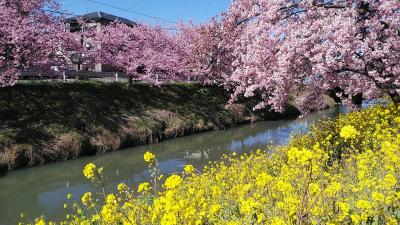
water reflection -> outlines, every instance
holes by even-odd
[[[146,149],[156,153],[163,173],[168,174],[182,170],[185,164],[191,163],[197,168],[201,168],[210,161],[218,160],[224,154],[233,151],[241,153],[259,148],[264,149],[271,144],[285,144],[293,132],[305,132],[310,124],[320,119],[335,117],[340,113],[346,112],[344,107],[339,107],[331,109],[312,113],[300,119],[294,120],[269,121],[246,125],[222,131],[211,132],[165,141],[160,143],[132,148],[100,156],[90,157],[33,168],[15,171],[0,179],[0,225],[17,224],[20,212],[24,212],[31,219],[39,215],[45,214],[59,220],[66,212],[62,205],[66,200],[66,194],[71,193],[77,197],[88,191],[95,191],[85,180],[82,175],[82,169],[85,164],[92,162],[104,167],[107,174],[108,189],[113,189],[120,181],[132,185],[137,184],[150,176],[143,161],[143,155]]]

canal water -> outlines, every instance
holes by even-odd
[[[346,113],[345,107],[336,107],[331,109],[311,113],[302,118],[289,120],[269,121],[260,122],[220,131],[215,131],[169,140],[154,144],[130,148],[99,156],[88,157],[31,168],[14,171],[0,178],[0,225],[7,225],[16,224],[21,220],[20,215],[22,211],[26,219],[31,220],[37,216],[44,215],[53,220],[61,220],[67,211],[62,207],[66,200],[66,195],[70,193],[79,198],[84,192],[96,190],[87,183],[82,174],[82,169],[87,163],[92,162],[103,167],[107,178],[108,190],[113,190],[118,183],[123,182],[134,185],[150,177],[146,166],[143,161],[143,155],[148,149],[157,155],[162,173],[167,174],[181,171],[186,164],[193,164],[198,170],[210,161],[216,161],[224,154],[233,152],[242,153],[257,149],[265,149],[272,144],[286,144],[292,133],[306,132],[308,127],[316,121],[336,117],[341,113]]]

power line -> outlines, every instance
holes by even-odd
[[[46,9],[48,10],[44,10],[44,11],[52,13],[59,14],[63,16],[74,16],[79,17],[82,15],[78,15],[71,13],[59,11],[50,10]],[[178,29],[177,28],[167,27],[163,27],[159,26],[159,28],[170,31],[178,31]]]
[[[71,2],[73,3],[63,4],[63,7],[68,6],[70,6],[78,4],[82,2],[84,2],[84,0],[78,0],[80,1]]]
[[[170,23],[177,24],[178,22],[161,18],[157,17],[142,13],[128,9],[123,8],[112,5],[106,3],[100,2],[96,0],[85,0],[91,2],[108,7],[124,11],[139,15],[150,18],[161,21],[164,21]]]
[[[63,12],[59,11],[49,10],[43,10],[47,12],[63,15],[72,16],[75,14],[71,13]]]
[[[44,10],[44,11],[52,13],[59,14],[63,16],[65,15],[68,16],[74,16],[79,17],[82,15],[76,15],[72,13],[60,12],[61,11],[48,10]],[[175,31],[173,32],[179,31],[179,29],[170,27],[165,27],[157,26],[160,28],[164,30],[171,31]]]
[[[128,8],[126,9],[130,9],[129,10],[136,6],[137,6],[145,2],[147,0],[141,0],[132,5]]]

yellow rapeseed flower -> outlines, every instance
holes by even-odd
[[[155,159],[155,155],[152,153],[148,151],[144,154],[144,161],[147,163],[151,164]]]
[[[384,184],[386,188],[391,188],[395,186],[397,182],[397,181],[396,177],[392,174],[387,174],[384,178]]]
[[[175,215],[176,214],[169,213],[167,214],[166,214],[162,217],[161,221],[161,225],[176,225],[177,223],[177,219]]]
[[[213,215],[219,212],[222,207],[220,204],[215,204],[211,206],[210,210],[210,214]]]
[[[42,218],[38,218],[40,219],[36,219],[35,224],[36,225],[46,225],[46,223],[44,219]]]
[[[361,217],[359,215],[355,214],[353,214],[352,216],[351,214],[351,219],[353,223],[354,224],[360,224]]]
[[[182,181],[181,177],[178,175],[172,175],[166,179],[165,184],[164,184],[167,189],[173,189],[180,185],[180,184]]]
[[[84,206],[89,206],[91,199],[91,192],[87,192],[82,196],[81,200]]]
[[[137,192],[142,193],[144,193],[148,191],[150,186],[148,182],[144,182],[139,184]]]
[[[343,127],[340,132],[340,137],[344,138],[345,139],[352,139],[356,137],[357,133],[357,131],[354,126],[350,125],[347,125]]]
[[[365,200],[361,199],[362,200],[358,200],[356,204],[356,207],[360,209],[368,209],[372,208],[372,206],[370,202],[370,201]]]
[[[263,172],[257,176],[256,181],[256,185],[261,186],[259,187],[263,187],[273,180],[273,177],[266,173],[267,172]]]
[[[83,170],[83,173],[86,178],[92,180],[95,176],[96,165],[92,163],[90,163],[86,165]]]
[[[286,225],[286,222],[282,219],[278,217],[274,217],[271,222],[270,225]]]
[[[128,190],[128,186],[124,183],[120,183],[119,185],[118,183],[117,189],[119,192],[123,192],[127,190]]]
[[[117,205],[117,199],[115,195],[113,194],[108,194],[106,197],[106,204],[113,205]]]
[[[195,169],[193,165],[187,165],[184,167],[184,171],[189,174],[190,174],[194,173]]]
[[[114,224],[116,222],[117,218],[116,214],[117,212],[117,208],[113,205],[105,204],[102,209],[101,214],[105,222],[110,224]]]

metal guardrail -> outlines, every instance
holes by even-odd
[[[133,81],[140,81],[140,80],[128,74],[119,72],[105,72],[83,71],[66,71],[60,74],[40,74],[33,71],[25,71],[19,76],[19,80],[65,80],[63,81],[70,80],[82,80],[99,79],[109,81],[117,81],[120,79],[126,80],[132,78]],[[196,81],[195,79],[188,78],[186,82],[191,82]],[[161,77],[157,80],[162,81],[167,81],[167,79]]]
[[[116,81],[120,78],[129,79],[130,75],[124,73],[114,72],[104,72],[82,71],[67,71],[61,74],[40,74],[35,72],[29,71],[27,72],[22,72],[20,76],[19,75],[19,80],[32,80],[53,79],[59,79],[63,80],[72,79],[108,79],[108,80],[112,79]]]

